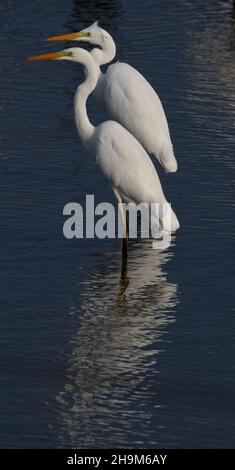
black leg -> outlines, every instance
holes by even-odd
[[[123,263],[127,261],[128,255],[128,238],[126,237],[127,238],[123,238],[122,247],[122,255]]]
[[[128,240],[124,239],[123,238],[122,253],[122,262],[120,279],[120,283],[119,290],[117,296],[117,302],[118,304],[122,309],[121,313],[126,314],[128,313],[127,309],[128,305],[126,294],[126,290],[128,286],[129,282],[127,267],[128,265],[127,241]]]

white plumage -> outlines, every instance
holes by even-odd
[[[61,36],[57,36],[47,39],[51,41],[58,40],[70,40],[84,41],[94,44],[99,45],[101,49],[96,48],[90,51],[98,67],[98,80],[94,93],[104,106],[111,118],[123,125],[129,131],[130,131],[149,153],[154,154],[164,168],[168,172],[175,172],[177,169],[177,162],[174,153],[166,117],[162,104],[157,94],[145,78],[136,70],[126,63],[118,62],[109,66],[106,73],[102,73],[99,66],[111,62],[115,56],[116,52],[116,46],[110,34],[106,31],[98,26],[97,21],[93,25],[79,32]]]
[[[155,168],[150,158],[142,146],[131,133],[118,123],[114,121],[106,121],[95,128],[91,123],[87,114],[86,103],[87,99],[96,86],[99,75],[99,68],[90,53],[83,49],[77,48],[71,48],[57,53],[51,53],[33,57],[29,60],[55,59],[60,60],[68,60],[81,63],[85,68],[86,79],[82,84],[78,86],[75,96],[75,118],[78,131],[81,141],[84,146],[95,159],[106,177],[110,183],[119,202],[127,202],[132,201],[137,204],[142,203],[162,203],[167,202],[163,192],[162,187]],[[179,227],[179,223],[175,213],[171,209],[171,226],[166,227],[164,220],[164,228],[168,231],[176,231]]]

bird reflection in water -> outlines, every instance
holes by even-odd
[[[158,363],[158,353],[166,347],[164,339],[169,327],[175,320],[174,311],[177,301],[177,285],[168,282],[163,270],[164,266],[172,255],[168,252],[161,252],[151,249],[150,241],[130,244],[128,260],[124,258],[120,276],[119,258],[115,263],[108,257],[97,273],[84,281],[84,289],[79,307],[73,305],[70,312],[77,316],[79,324],[78,329],[72,340],[72,353],[69,359],[67,379],[64,389],[57,397],[63,429],[61,439],[65,445],[84,447],[88,446],[99,447],[112,446],[123,445],[134,440],[141,442],[141,436],[149,437],[150,444],[156,432],[156,425],[149,425],[160,404],[158,389],[160,378]]]
[[[127,251],[123,257],[122,255],[122,264],[120,280],[120,288],[117,294],[116,300],[118,305],[121,307],[122,307],[127,304],[126,290],[129,284],[129,280],[127,270],[127,262],[128,264]]]

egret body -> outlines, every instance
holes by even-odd
[[[118,201],[122,203],[131,202],[138,204],[143,202],[149,205],[152,203],[167,203],[158,175],[154,166],[150,158],[142,146],[130,132],[117,122],[113,121],[105,121],[96,127],[91,123],[87,114],[86,102],[89,96],[93,91],[99,78],[99,68],[90,53],[83,49],[79,48],[71,48],[63,51],[36,56],[29,58],[30,61],[41,60],[67,60],[78,62],[84,66],[85,70],[86,79],[77,89],[74,102],[75,117],[78,133],[82,143],[89,153],[93,156],[111,185]],[[166,226],[164,220],[164,228],[170,232],[179,229],[179,223],[175,213],[171,209],[171,226]],[[126,224],[125,214],[122,211],[123,224]]]

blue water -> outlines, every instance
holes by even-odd
[[[232,1],[218,0],[145,1],[139,0],[80,1],[2,0],[0,8],[1,43],[0,92],[1,139],[0,154],[0,256],[1,260],[0,373],[0,446],[9,448],[88,447],[104,448],[115,447],[166,447],[179,448],[234,447],[235,436],[234,245],[234,201],[235,63],[235,26]],[[97,202],[114,200],[111,189],[79,143],[73,119],[73,96],[77,85],[83,78],[83,71],[77,64],[56,62],[28,63],[23,59],[28,55],[59,49],[57,44],[43,42],[46,37],[81,29],[97,19],[112,33],[118,46],[117,57],[137,68],[157,90],[167,113],[179,169],[175,174],[167,175],[157,166],[165,192],[173,205],[182,225],[166,253],[155,252],[146,240],[130,243],[128,265],[122,266],[120,240],[66,240],[63,236],[63,206],[70,201],[84,203],[86,194],[94,193]],[[104,118],[96,103],[89,100],[89,114],[94,123]],[[59,48],[71,45],[60,43]]]

